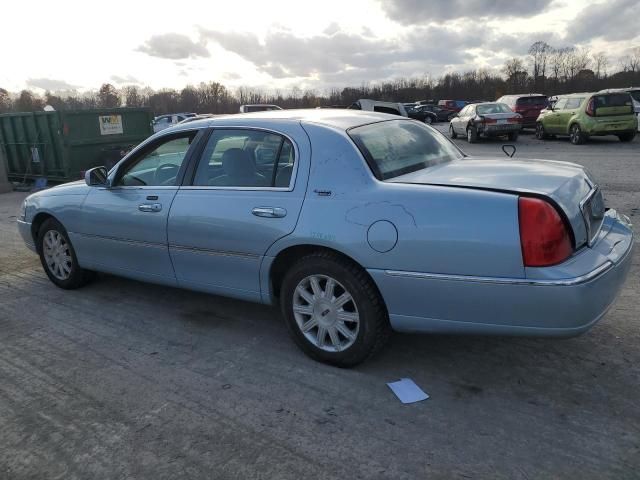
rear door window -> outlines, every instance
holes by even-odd
[[[573,98],[568,98],[566,104],[565,109],[575,109],[579,108],[582,103],[584,99],[584,97],[571,97]]]

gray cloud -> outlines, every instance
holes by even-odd
[[[79,87],[62,80],[51,79],[47,78],[31,78],[26,81],[27,87],[40,88],[46,90],[54,91],[61,90],[74,90]]]
[[[608,2],[588,6],[581,11],[573,21],[569,24],[567,32],[567,40],[578,43],[598,38],[602,38],[609,41],[630,40],[639,35],[638,24],[638,0],[609,0]]]
[[[115,83],[120,85],[125,84],[143,84],[140,80],[135,77],[131,75],[126,75],[122,76],[116,75],[112,75],[110,78],[111,81]]]
[[[395,72],[398,76],[406,74],[407,70],[424,72],[427,67],[442,68],[447,65],[455,66],[463,64],[473,58],[463,50],[478,44],[481,39],[480,33],[458,32],[442,26],[416,27],[401,37],[390,39],[382,39],[370,36],[368,32],[357,34],[343,32],[337,25],[331,24],[323,33],[301,39],[286,31],[274,31],[267,33],[263,43],[252,33],[224,32],[201,29],[202,37],[217,43],[223,48],[254,64],[259,70],[279,79],[295,77],[317,77],[327,82],[351,79],[357,74],[361,80],[377,79],[382,72]]]
[[[508,17],[528,17],[542,13],[552,0],[512,0],[508,1],[484,0],[378,0],[382,8],[388,17],[398,22],[412,25],[447,20],[472,17],[476,18],[483,17],[501,18]]]
[[[176,60],[201,57],[209,57],[210,53],[203,44],[194,42],[186,35],[175,33],[166,33],[168,34],[154,35],[146,41],[143,45],[139,46],[136,50],[155,57]]]

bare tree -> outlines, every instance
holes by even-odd
[[[0,88],[0,113],[3,113],[8,112],[11,110],[12,104],[11,98],[8,91],[2,88]]]
[[[120,106],[120,101],[118,93],[114,86],[110,84],[106,83],[101,86],[98,92],[98,96],[99,106],[103,108],[114,108]]]
[[[537,41],[531,45],[528,52],[531,58],[533,77],[535,88],[544,88],[544,81],[546,77],[547,66],[552,49],[550,45],[543,41]]]
[[[592,54],[592,62],[593,68],[596,78],[600,79],[606,77],[607,73],[608,59],[607,55],[603,51]]]
[[[634,72],[640,71],[640,46],[633,48],[629,50],[629,54],[625,56],[622,60],[622,65],[623,71],[636,73]]]
[[[124,102],[127,107],[140,107],[144,105],[145,101],[144,97],[140,93],[136,86],[130,85],[132,86],[127,86],[122,89],[122,95],[124,99]]]

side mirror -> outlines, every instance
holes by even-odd
[[[108,187],[108,174],[107,169],[103,166],[98,167],[85,171],[85,181],[88,186],[97,186]]]

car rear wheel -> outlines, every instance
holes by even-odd
[[[476,143],[478,139],[477,129],[471,126],[467,128],[467,139],[468,143]]]
[[[575,124],[571,126],[570,133],[570,142],[575,145],[579,145],[585,143],[586,139],[586,137],[582,132],[580,126],[577,124]]]
[[[449,128],[449,134],[450,138],[455,139],[457,138],[457,135],[452,125],[450,123]]]
[[[424,123],[427,124],[432,124],[433,120],[431,116],[427,115],[424,120]]]
[[[83,269],[79,266],[75,252],[67,233],[63,226],[56,220],[51,218],[44,221],[39,229],[38,236],[38,252],[45,272],[51,281],[60,288],[67,289],[76,289],[88,283],[94,276],[94,272]]]
[[[364,270],[351,262],[329,252],[320,252],[300,258],[286,274],[282,284],[280,299],[282,312],[289,332],[297,345],[311,358],[340,367],[350,367],[362,362],[378,351],[387,341],[390,331],[387,313],[382,300],[373,283]]]
[[[619,134],[618,137],[621,142],[630,142],[635,138],[636,134],[635,132],[631,132],[629,133]]]

